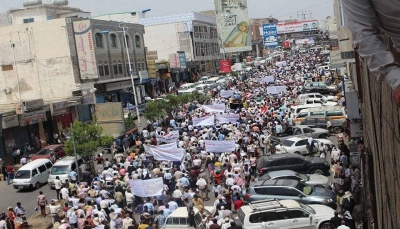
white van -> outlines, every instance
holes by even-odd
[[[214,77],[209,79],[204,83],[206,84],[210,87],[209,88],[213,89],[214,88],[217,86],[216,84],[219,79],[220,81],[219,77]]]
[[[195,88],[190,88],[190,89],[183,91],[182,91],[178,94],[194,94],[192,93],[198,90]]]
[[[190,228],[189,225],[189,221],[188,212],[186,207],[180,207],[175,210],[165,219],[165,224],[160,228],[163,229],[173,229],[186,228],[184,229]],[[195,213],[195,224],[196,224],[195,228],[198,229],[205,228],[205,225],[203,221],[204,220],[201,213],[199,212],[197,208],[193,208]],[[203,214],[207,216],[213,216],[215,212],[215,207],[213,206],[206,206],[205,205]]]
[[[67,156],[56,162],[51,170],[50,175],[48,178],[48,184],[52,190],[54,187],[54,182],[53,182],[57,176],[59,177],[62,183],[66,183],[64,182],[69,179],[68,174],[72,171],[74,171],[82,175],[80,170],[79,168],[77,169],[75,161],[75,157],[71,156]],[[83,161],[79,156],[78,159],[78,168],[83,162]]]
[[[209,76],[202,76],[198,81],[199,83],[203,84],[211,77]]]
[[[39,188],[48,181],[49,175],[51,170],[53,166],[52,162],[48,159],[37,159],[31,162],[30,162],[18,169],[18,170],[15,174],[13,181],[13,187],[16,189],[28,189]]]
[[[208,86],[210,85],[205,84],[202,84],[198,85],[195,87],[197,91],[201,94],[206,94],[208,89]]]
[[[180,94],[180,93],[196,86],[195,85],[194,83],[187,83],[185,84],[184,84],[178,88],[178,94]]]
[[[292,114],[296,115],[302,111],[302,110],[311,108],[316,107],[320,107],[323,105],[321,104],[304,104],[306,105],[301,105],[293,106],[291,109]]]

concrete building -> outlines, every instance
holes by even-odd
[[[131,64],[133,77],[135,82],[138,102],[143,104],[146,91],[152,91],[148,77],[143,36],[145,26],[137,24],[126,24],[126,38],[131,59],[131,63],[127,59],[124,38],[118,22],[88,19],[80,17],[91,15],[71,7],[39,5],[37,6],[28,6],[23,9],[9,11],[13,22],[12,26],[0,27],[0,113],[3,129],[0,133],[0,157],[10,153],[15,146],[22,147],[26,143],[37,146],[39,138],[52,143],[53,134],[69,126],[73,120],[90,121],[92,117],[92,107],[94,103],[115,102],[122,102],[125,106],[129,103],[133,104],[134,100],[129,65]]]
[[[180,81],[192,82],[199,74],[216,73],[219,71],[219,62],[222,57],[220,53],[218,36],[216,26],[216,18],[211,14],[206,14],[192,12],[188,13],[154,17],[142,17],[142,13],[124,13],[96,16],[96,19],[119,21],[128,21],[138,23],[145,26],[145,33],[144,37],[147,50],[149,52],[158,54],[152,59],[157,66],[157,74],[150,74],[151,77],[157,79],[157,87],[161,86],[167,89],[173,84],[178,85]],[[178,56],[177,52],[184,53],[185,64],[174,60]]]
[[[263,24],[277,24],[278,20],[274,18],[253,18],[249,20],[251,32],[251,36],[253,49],[252,51],[254,56],[263,56],[263,51],[264,47],[263,40],[263,32],[262,28]]]
[[[0,27],[7,26],[11,25],[12,24],[10,15],[7,13],[0,13]]]

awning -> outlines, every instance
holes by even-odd
[[[345,63],[331,63],[330,66],[331,69],[333,69],[345,67],[344,64]]]
[[[167,64],[159,64],[159,66],[158,64],[156,68],[159,70],[160,69],[168,69],[168,68]]]
[[[126,136],[127,135],[133,134],[138,132],[138,128],[136,127],[133,128],[126,132]]]

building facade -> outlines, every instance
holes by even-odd
[[[252,47],[252,52],[255,57],[263,56],[264,43],[263,45],[263,30],[262,28],[263,24],[277,24],[278,20],[274,18],[253,18],[249,20],[250,24],[251,33]]]
[[[74,8],[40,5],[27,7],[23,9],[10,11],[13,25],[0,27],[0,63],[1,67],[0,76],[0,117],[2,124],[0,135],[0,158],[10,153],[14,147],[22,147],[27,143],[39,148],[39,138],[48,142],[53,142],[53,134],[65,129],[76,119],[85,122],[92,120],[93,104],[107,102],[121,102],[126,106],[134,103],[133,90],[137,92],[137,101],[143,104],[147,85],[151,93],[151,88],[147,73],[147,69],[143,36],[144,32],[144,25],[134,24],[126,24],[126,36],[124,37],[118,22],[86,19],[79,16],[88,16],[87,12],[78,11]],[[76,29],[85,24],[86,41],[80,38],[82,34]],[[136,88],[133,89],[129,68],[130,63]],[[129,63],[125,46],[125,37],[127,42],[131,61]],[[93,74],[88,77],[84,70],[90,69]],[[90,60],[82,55],[94,53]]]

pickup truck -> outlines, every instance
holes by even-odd
[[[318,128],[310,128],[309,126],[303,125],[297,125],[295,126],[289,127],[284,130],[284,131],[273,136],[271,136],[271,142],[276,143],[280,142],[292,137],[311,137],[315,139],[316,138],[327,138],[330,136],[329,131],[324,129]]]
[[[305,125],[306,125],[312,128],[322,128],[327,129],[327,122],[330,120],[324,115],[318,115],[316,116],[311,116],[305,117],[305,120],[300,124]],[[337,134],[342,133],[343,129],[343,122],[346,120],[344,119],[334,119],[330,121],[330,126],[328,129],[329,132],[333,132]]]

